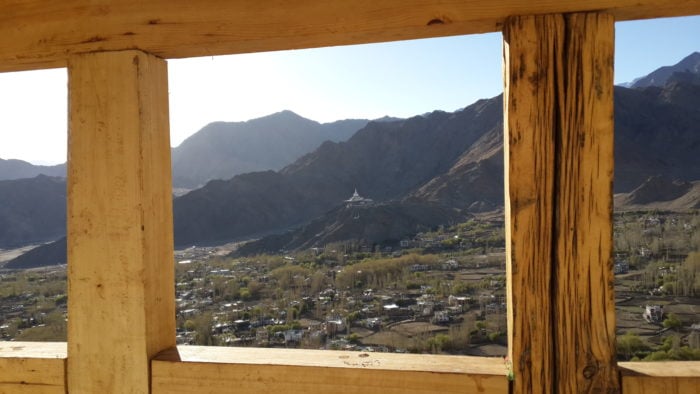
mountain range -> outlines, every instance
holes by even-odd
[[[239,174],[224,180],[214,180],[174,200],[175,239],[177,245],[212,244],[254,238],[262,238],[248,247],[252,251],[302,248],[357,237],[371,243],[395,240],[417,230],[455,221],[475,213],[500,209],[503,204],[503,113],[502,96],[479,101],[455,113],[438,111],[406,119],[365,122],[347,141],[327,141],[282,169]],[[660,69],[637,81],[639,86],[615,87],[615,177],[616,207],[697,209],[700,172],[700,89],[700,54],[694,53],[674,67]],[[358,213],[344,203],[355,189],[375,202]],[[224,145],[218,131],[190,137],[199,147]],[[264,118],[260,122],[297,122],[320,126],[287,111]],[[285,134],[267,137],[285,141]],[[206,157],[206,150],[200,150],[194,155]],[[651,193],[659,190],[669,190],[668,194]]]
[[[652,86],[661,87],[667,84],[668,80],[673,76],[684,75],[682,74],[700,76],[700,52],[694,52],[675,65],[662,67],[643,77],[638,78],[630,83],[624,84],[624,87],[633,88],[643,88]]]
[[[215,122],[209,124],[172,150],[173,187],[191,189],[203,186],[206,182],[216,179],[229,179],[236,175],[255,171],[278,170],[305,154],[314,150],[324,141],[344,141],[367,124],[369,120],[351,119],[322,124],[302,117],[290,111],[285,111],[244,122]]]
[[[35,165],[25,161],[14,159],[0,159],[0,181],[22,179],[35,177],[39,175],[44,175],[54,177],[66,177],[66,165],[62,164],[50,166]]]
[[[228,179],[239,174],[257,171],[278,170],[291,163],[303,155],[312,151],[325,141],[345,141],[370,121],[363,119],[350,119],[327,123],[321,123],[304,118],[290,111],[284,111],[244,122],[214,122],[207,125],[172,150],[173,187],[177,189],[186,191],[199,187],[214,179]],[[25,161],[12,159],[6,160],[0,159],[0,180],[9,180],[35,177],[40,174],[57,177],[66,177],[66,163],[53,166],[34,165]],[[390,121],[395,119],[383,118],[377,121]]]
[[[0,248],[18,247],[32,243],[51,241],[66,234],[66,187],[64,178],[39,175],[34,178],[0,181],[0,244]]]

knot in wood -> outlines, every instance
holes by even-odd
[[[595,376],[598,371],[598,369],[596,366],[592,365],[589,365],[585,367],[583,371],[583,375],[586,379],[590,379],[594,376]]]

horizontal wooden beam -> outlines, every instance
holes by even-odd
[[[622,377],[622,393],[649,394],[696,394],[700,393],[700,362],[696,361],[675,361],[671,362],[620,362],[619,366]]]
[[[10,0],[0,3],[0,71],[63,67],[69,55],[88,52],[139,49],[164,58],[179,58],[380,42],[499,31],[505,19],[510,16],[591,11],[605,11],[619,20],[639,19],[700,14],[700,0],[527,0],[365,0],[343,1],[311,0],[199,0],[195,2],[188,0],[34,0]]]
[[[153,361],[154,393],[165,392],[170,387],[185,380],[185,384],[177,392],[201,392],[200,387],[222,388],[226,380],[226,376],[216,375],[216,371],[242,371],[248,368],[250,373],[257,366],[277,372],[274,368],[299,367],[304,374],[310,371],[320,371],[322,366],[335,372],[340,368],[355,368],[360,370],[360,374],[371,375],[367,370],[403,370],[407,372],[432,370],[431,379],[439,380],[457,374],[467,375],[473,379],[480,376],[484,377],[481,387],[487,392],[497,384],[496,392],[506,392],[507,383],[502,379],[506,371],[500,359],[484,358],[414,355],[400,355],[373,353],[366,357],[358,356],[367,353],[264,349],[220,348],[191,346],[163,352]],[[0,342],[0,393],[65,393],[65,369],[67,343],[9,342]],[[664,394],[697,394],[700,386],[700,362],[620,362],[619,366],[622,377],[623,393]],[[206,371],[205,375],[193,378],[188,382],[184,376],[172,380],[174,375],[184,373],[189,377],[197,372]],[[394,390],[400,389],[401,381],[375,383],[378,389],[399,384]],[[234,388],[246,393],[237,382],[220,392],[231,392]],[[360,387],[369,384],[364,376],[353,387]],[[251,387],[251,375],[244,376],[243,383]],[[280,386],[291,382],[265,382]],[[189,367],[197,371],[186,372]],[[462,392],[469,392],[466,385]]]
[[[406,355],[379,353],[249,348],[182,347],[161,353],[152,363],[152,393],[209,393],[236,392],[253,394],[258,393],[298,393],[311,394],[332,392],[337,394],[366,392],[397,393],[465,393],[469,392],[508,393],[508,387],[503,360],[499,358],[486,358],[459,356]]]
[[[0,393],[14,393],[18,394],[29,393],[62,394],[66,392],[65,386],[66,374],[66,343],[11,342],[0,342]]]

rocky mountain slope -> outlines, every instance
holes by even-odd
[[[66,264],[67,260],[67,241],[65,236],[57,240],[35,248],[7,262],[3,268],[8,269],[24,269],[33,268],[51,265],[57,265]]]
[[[53,240],[66,234],[66,186],[63,178],[49,177],[42,174],[34,178],[0,181],[0,234],[0,248],[6,248]]]
[[[422,226],[434,226],[469,214],[501,209],[503,202],[502,96],[479,101],[453,114],[439,111],[407,119],[370,122],[345,142],[325,142],[319,148],[280,170],[240,174],[228,180],[217,180],[174,200],[175,235],[176,245],[213,244],[278,234],[261,240],[256,247],[295,248],[340,240],[344,237],[360,237],[369,242],[392,239]],[[700,83],[691,71],[685,69],[668,75],[665,85],[636,88],[615,87],[615,176],[616,208],[647,207],[682,209],[698,209],[697,183],[700,179]],[[346,211],[344,201],[356,190],[376,202],[359,221]],[[277,116],[292,116],[289,112]]]
[[[422,204],[414,204],[402,202],[393,202],[366,206],[340,206],[293,230],[280,234],[271,235],[256,241],[247,243],[237,250],[237,255],[252,255],[261,253],[317,247],[322,247],[329,243],[352,240],[365,243],[370,246],[376,244],[398,244],[400,240],[422,231],[428,231],[440,225],[452,222],[456,223],[464,220],[466,215],[458,210],[450,209],[440,205]]]
[[[367,197],[382,202],[404,199],[412,192],[437,176],[450,170],[464,152],[481,139],[486,131],[494,129],[499,121],[500,99],[495,98],[454,113],[438,112],[394,122],[371,122],[346,142],[336,143],[326,142],[314,152],[305,156],[278,172],[253,173],[237,176],[228,181],[216,181],[176,199],[174,205],[176,244],[183,245],[198,243],[216,242],[272,232],[305,222],[337,206],[357,188]]]
[[[615,192],[630,192],[652,175],[662,175],[667,177],[689,181],[700,179],[700,161],[697,156],[700,151],[700,84],[687,83],[674,80],[662,88],[652,87],[640,89],[615,88]]]
[[[661,87],[667,84],[670,77],[677,73],[689,73],[691,74],[700,75],[700,52],[694,52],[683,59],[678,63],[674,65],[662,67],[643,77],[636,79],[627,86],[631,88],[643,88],[652,86]]]
[[[41,174],[54,177],[65,177],[66,173],[66,168],[65,164],[61,164],[53,166],[46,166],[34,165],[25,161],[13,159],[0,159],[0,180],[10,180],[36,177]]]
[[[700,209],[700,180],[690,182],[686,181],[674,180],[670,178],[661,176],[652,176],[635,189],[628,193],[622,193],[615,195],[615,207],[617,211],[626,210],[642,210],[647,209],[670,210],[679,210],[683,211],[688,210]]]
[[[290,111],[285,111],[264,117],[243,122],[216,122],[208,125],[188,138],[172,151],[173,187],[192,189],[203,185],[211,179],[229,179],[236,175],[255,171],[278,170],[305,154],[314,150],[324,141],[345,141],[358,130],[367,124],[367,120],[352,119],[322,124],[302,117]]]

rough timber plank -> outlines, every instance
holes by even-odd
[[[590,13],[566,15],[566,40],[562,56],[561,70],[564,78],[561,88],[558,132],[555,190],[555,236],[554,315],[556,382],[559,392],[612,392],[619,390],[618,373],[616,366],[612,220],[613,210],[613,133],[614,129],[613,98],[614,22],[612,15]]]
[[[276,0],[61,0],[7,0],[0,3],[0,71],[56,67],[64,66],[70,54],[108,50],[139,49],[164,58],[176,58],[378,42],[498,31],[508,16],[598,11],[607,11],[619,20],[700,14],[700,0],[488,0],[359,0],[351,1],[301,0],[284,1]]]
[[[700,394],[700,376],[692,377],[655,377],[623,376],[622,381],[622,393],[625,394],[629,393],[634,394]]]
[[[555,60],[563,45],[563,18],[559,16],[513,18],[504,27],[504,113],[506,118],[504,122],[505,194],[505,212],[506,222],[508,315],[509,337],[509,357],[512,362],[517,392],[546,392],[554,378],[553,308],[549,301],[551,297],[553,222],[555,213],[553,208],[554,164],[557,89],[560,83]]]
[[[236,392],[252,394],[283,393],[385,393],[389,394],[450,393],[508,393],[508,387],[502,359],[452,356],[402,355],[380,353],[271,349],[196,347],[181,346],[158,355],[152,364],[153,378],[153,393],[231,393]]]
[[[622,377],[622,388],[624,394],[630,393],[641,394],[700,394],[700,362],[696,361],[674,361],[672,362],[623,362],[619,363]]]
[[[65,393],[66,343],[15,342],[0,342],[0,393],[24,394],[22,393],[53,394]]]
[[[173,241],[167,86],[167,68],[164,60],[135,50],[76,55],[69,64],[68,234],[68,381],[69,391],[78,393],[149,392],[149,360],[158,352],[175,345]]]
[[[509,328],[515,377],[514,392],[619,392],[619,385],[615,359],[615,333],[612,261],[613,87],[614,21],[611,15],[596,13],[516,17],[508,20],[504,29],[506,74],[506,159],[508,168],[506,205],[509,287],[511,299]]]

